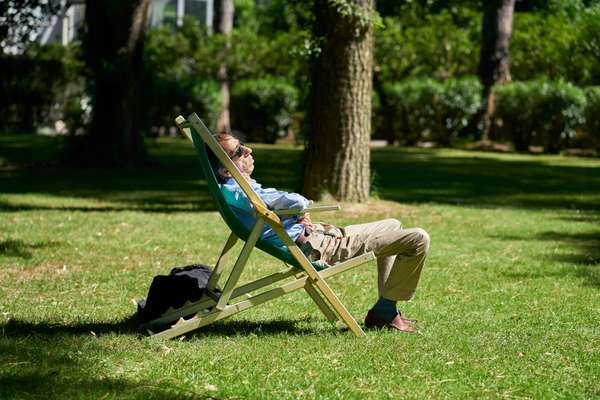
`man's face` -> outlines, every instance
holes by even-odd
[[[254,169],[254,161],[251,149],[243,144],[236,138],[232,136],[228,136],[219,142],[223,149],[225,150],[241,172],[250,176]]]

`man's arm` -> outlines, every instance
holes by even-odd
[[[256,192],[265,203],[270,210],[280,210],[295,209],[302,210],[308,207],[311,202],[300,194],[281,191],[271,188],[263,189],[262,188]]]

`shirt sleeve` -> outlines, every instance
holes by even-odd
[[[258,194],[270,210],[281,210],[294,209],[305,210],[309,205],[309,200],[308,200],[300,194],[281,191],[272,188],[262,189]]]

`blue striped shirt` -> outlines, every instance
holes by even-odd
[[[232,177],[227,182],[221,185],[221,191],[227,203],[238,218],[250,231],[255,224],[257,219],[252,205],[248,198],[241,188]],[[270,210],[305,209],[309,206],[309,201],[300,194],[281,191],[271,188],[264,188],[253,179],[250,182],[252,188]],[[296,241],[303,229],[303,225],[297,222],[299,215],[289,215],[281,218],[282,225],[292,240]],[[261,234],[261,239],[276,245],[281,245],[283,244],[269,225],[266,223]]]

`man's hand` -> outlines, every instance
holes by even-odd
[[[298,218],[297,222],[300,223],[305,226],[311,226],[312,224],[312,222],[310,217],[310,213],[306,212],[305,212]]]

